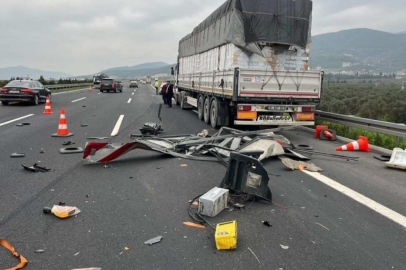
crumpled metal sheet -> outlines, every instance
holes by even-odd
[[[262,160],[269,157],[273,156],[277,156],[285,154],[285,152],[282,146],[277,141],[270,139],[256,139],[248,143],[239,149],[239,152],[244,151],[245,151],[261,150],[265,152],[259,156],[258,160]]]
[[[290,159],[291,158],[280,157],[280,159],[285,166],[292,170],[307,170],[313,172],[320,172],[324,170],[320,168],[312,163],[309,162],[297,161]]]

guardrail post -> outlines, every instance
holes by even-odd
[[[396,147],[399,147],[400,143],[400,137],[397,136],[396,139]]]

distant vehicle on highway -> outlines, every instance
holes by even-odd
[[[39,81],[29,80],[13,80],[6,85],[0,89],[0,100],[3,105],[7,105],[11,102],[29,102],[34,105],[38,105],[40,101],[41,102],[45,102],[47,96],[51,97],[51,91],[47,88],[42,85]]]
[[[104,91],[108,92],[112,91],[113,92],[122,92],[123,88],[121,81],[120,81],[113,79],[108,78],[104,78],[103,80],[102,78],[100,85],[99,83],[100,92],[104,92]]]
[[[102,79],[107,78],[108,78],[108,75],[102,73],[100,74],[95,74],[93,77],[93,84],[95,85],[99,85]]]
[[[149,76],[146,77],[146,82],[147,84],[151,84],[152,80],[153,79]]]
[[[138,82],[136,81],[130,81],[129,88],[133,88],[132,87],[138,88]]]

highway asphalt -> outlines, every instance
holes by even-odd
[[[269,186],[273,194],[273,204],[257,201],[247,204],[244,211],[224,211],[210,220],[213,224],[236,219],[238,226],[238,245],[236,251],[219,251],[215,248],[213,230],[208,226],[204,229],[188,227],[181,223],[190,220],[187,210],[189,200],[219,184],[227,170],[219,163],[184,160],[142,150],[135,150],[110,163],[111,167],[105,169],[103,164],[83,164],[80,154],[63,155],[59,153],[63,141],[72,139],[77,147],[84,147],[87,136],[108,137],[109,142],[128,142],[130,133],[138,133],[144,122],[157,122],[158,107],[162,100],[149,85],[141,85],[139,89],[125,87],[123,93],[102,93],[84,90],[53,95],[51,104],[53,115],[41,114],[45,106],[18,105],[0,106],[0,237],[9,241],[29,262],[25,269],[65,270],[92,266],[107,269],[316,269],[406,269],[406,227],[401,225],[406,214],[406,176],[404,171],[385,168],[383,163],[373,158],[374,153],[346,152],[341,154],[361,157],[358,162],[316,156],[311,162],[324,169],[321,174],[371,200],[362,203],[322,182],[315,176],[299,171],[290,171],[276,158],[265,159],[264,164],[270,176]],[[198,120],[195,112],[189,110],[183,111],[174,104],[173,108],[163,107],[162,115],[164,134],[193,134],[212,127]],[[299,129],[281,132],[295,144],[311,144],[316,150],[334,153],[334,148],[341,143],[316,140],[311,134]],[[82,211],[78,216],[62,220],[42,212],[43,206],[51,206],[60,202],[76,206]],[[69,138],[50,137],[58,128],[59,110],[65,108],[68,129],[75,135]],[[13,266],[18,261],[0,246],[0,269]],[[33,173],[23,170],[20,164],[31,165],[36,162],[53,170],[46,173]],[[398,215],[392,220],[383,214],[372,202],[391,209]],[[144,242],[157,236],[163,236],[162,242],[148,247]],[[125,115],[116,136],[110,136],[121,114]],[[26,153],[24,158],[9,158],[12,152]],[[23,127],[15,126],[23,121],[31,124]],[[268,220],[272,226],[268,228],[261,223]],[[21,117],[27,117],[19,121],[9,122]],[[45,253],[34,253],[41,248]]]

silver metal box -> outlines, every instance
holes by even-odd
[[[213,217],[220,213],[223,209],[227,207],[228,200],[229,196],[229,190],[216,187],[215,187],[203,195],[199,198],[198,213],[206,216]]]

